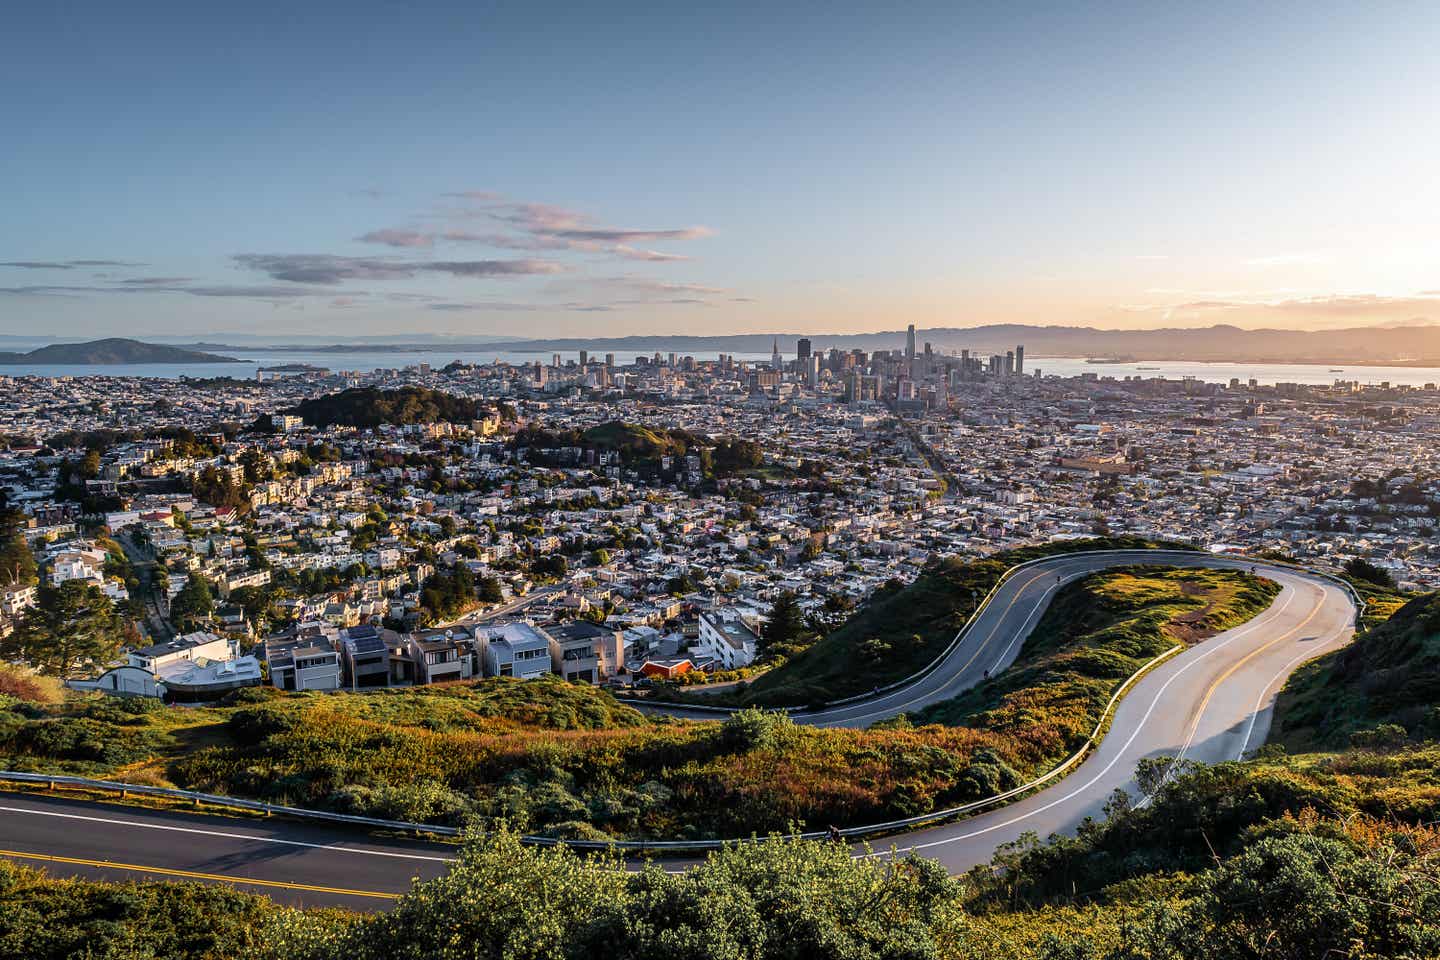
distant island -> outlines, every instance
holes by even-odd
[[[0,352],[0,364],[109,365],[156,364],[230,363],[237,362],[235,358],[166,345],[149,343],[126,338],[109,338],[89,342],[52,344],[25,353],[13,352]]]

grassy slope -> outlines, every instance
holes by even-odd
[[[1078,748],[1090,734],[1115,689],[1143,665],[1179,642],[1192,642],[1244,622],[1268,607],[1279,589],[1273,582],[1240,572],[1131,567],[1091,575],[1062,588],[1027,641],[1014,665],[997,677],[952,700],[925,709],[915,718],[918,722],[968,726],[1025,738],[1040,728],[1058,734],[1064,745],[1062,755]]]
[[[1045,556],[1094,549],[1141,548],[1155,544],[1128,537],[1050,543],[1009,551],[974,561],[949,560],[925,570],[912,584],[897,592],[880,592],[842,626],[805,651],[756,678],[743,693],[722,699],[706,699],[697,702],[768,706],[809,705],[860,694],[911,675],[941,653],[970,616],[976,602],[984,597],[1011,565]],[[863,653],[864,643],[877,638],[890,646],[883,660],[876,661]]]
[[[1292,751],[1343,748],[1353,733],[1385,724],[1399,724],[1414,738],[1440,735],[1440,597],[1438,593],[1415,598],[1393,612],[1389,619],[1363,632],[1350,646],[1309,663],[1297,671],[1281,692],[1272,737]]]
[[[561,683],[494,680],[473,684],[349,695],[245,693],[237,705],[196,710],[92,697],[49,708],[21,703],[0,711],[0,761],[13,767],[117,778],[393,818],[455,824],[469,816],[500,817],[537,831],[569,836],[714,837],[785,829],[794,822],[856,824],[910,815],[991,795],[1042,771],[1084,739],[1116,681],[1131,670],[1124,651],[1050,642],[1034,644],[1018,668],[1042,688],[1033,691],[1007,686],[1000,701],[974,715],[972,726],[910,725],[863,731],[799,727],[778,716],[742,715],[723,725],[645,719],[594,688]],[[1143,591],[1152,616],[1139,642],[1146,650],[1166,647],[1165,616],[1186,614],[1206,602],[1182,591],[1197,588],[1202,571],[1114,575],[1094,581],[1134,600]],[[1240,591],[1221,592],[1227,610]]]

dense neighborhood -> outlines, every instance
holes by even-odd
[[[7,377],[0,409],[0,474],[12,547],[30,556],[0,572],[0,633],[15,635],[45,590],[94,591],[133,624],[119,656],[70,660],[72,686],[193,701],[259,682],[290,690],[357,690],[494,676],[557,675],[580,682],[620,685],[736,676],[763,655],[766,616],[782,595],[817,622],[855,608],[884,585],[909,582],[931,559],[983,555],[1021,544],[1114,533],[1337,566],[1359,559],[1403,587],[1440,586],[1440,468],[1431,438],[1440,426],[1440,392],[1339,379],[1331,385],[1216,383],[1094,373],[1065,379],[1026,369],[1024,349],[986,358],[935,353],[911,340],[902,351],[814,351],[804,339],[795,358],[701,360],[660,354],[619,366],[612,355],[340,372],[302,366],[249,381]]]

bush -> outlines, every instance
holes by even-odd
[[[746,753],[757,750],[773,750],[781,747],[795,725],[787,714],[782,711],[769,712],[756,708],[748,708],[729,715],[720,726],[718,738],[723,750],[736,753]]]
[[[1376,751],[1396,750],[1405,745],[1408,737],[1406,729],[1398,724],[1382,724],[1373,728],[1353,732],[1350,737],[1350,745],[1357,749]]]

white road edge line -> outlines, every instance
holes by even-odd
[[[450,857],[413,854],[329,844],[315,843],[197,828],[167,825],[19,807],[0,806],[0,812],[52,817],[136,828],[166,831],[315,849],[329,850],[346,853],[448,863],[456,858]]]
[[[1028,819],[1069,800],[1085,792],[1108,773],[1124,756],[1127,749],[1140,734],[1168,687],[1189,669],[1210,655],[1229,646],[1258,625],[1253,621],[1224,642],[1208,649],[1183,664],[1175,673],[1171,675],[1156,693],[1145,713],[1128,738],[1111,761],[1086,783],[1067,794],[1045,805],[1002,822],[975,831],[921,844],[892,848],[895,853],[912,852],[972,838]],[[892,850],[872,852],[869,856],[889,856]]]

